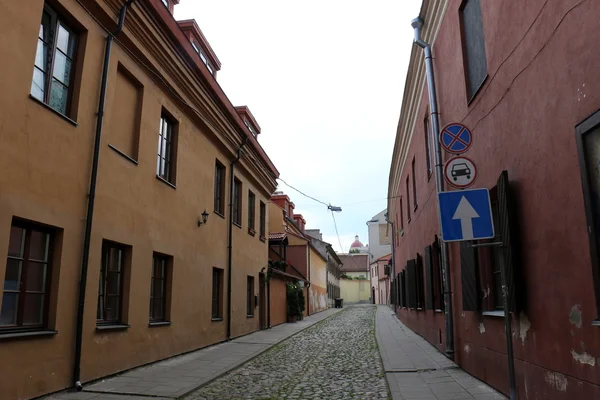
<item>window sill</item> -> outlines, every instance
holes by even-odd
[[[248,228],[248,234],[252,236],[253,238],[256,234],[256,231],[254,229],[250,228]]]
[[[247,318],[254,318],[254,315],[247,315]]]
[[[416,212],[418,208],[418,205],[415,205],[413,209],[413,212]]]
[[[160,181],[171,187],[171,188],[176,189],[176,186],[170,182],[161,177],[157,175],[156,174],[156,178]]]
[[[96,331],[108,331],[125,330],[131,327],[127,324],[112,324],[110,325],[97,325],[96,327]]]
[[[242,228],[241,224],[238,223],[234,221],[233,223],[232,221],[233,225],[234,225],[241,229]]]
[[[138,161],[134,159],[128,155],[121,151],[117,148],[111,144],[109,142],[108,147],[110,148],[118,154],[127,160],[133,163],[133,164],[138,165]]]
[[[429,182],[430,181],[432,176],[433,176],[433,172],[428,170],[428,177],[427,181]]]
[[[149,322],[149,327],[169,326],[171,325],[171,322],[169,321],[158,321],[152,322],[153,321]]]
[[[29,97],[31,99],[48,110],[54,113],[65,120],[74,126],[78,127],[78,123],[65,115],[54,109],[48,105],[30,94]]]
[[[482,312],[483,317],[484,316],[497,317],[502,317],[502,319],[505,315],[504,311],[500,310],[496,310],[498,311],[488,311]]]
[[[259,239],[261,240],[259,241],[265,242],[266,240],[265,236],[264,235],[260,235]]]
[[[214,210],[214,213],[220,217],[224,219],[225,219],[224,213],[223,215],[221,212],[220,212],[216,210]]]
[[[214,317],[210,320],[213,322],[218,322],[223,321],[223,318],[222,317],[214,318]]]
[[[600,327],[600,320],[596,319],[598,320],[593,320],[592,322],[592,326],[596,326]]]
[[[437,313],[444,313],[444,310],[439,309],[435,309],[434,312]]]
[[[0,333],[0,340],[18,339],[32,337],[47,337],[56,335],[58,332],[55,330],[37,330],[35,331],[15,331],[3,333]]]

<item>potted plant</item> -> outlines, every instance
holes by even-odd
[[[287,286],[287,294],[286,298],[287,302],[287,316],[288,322],[295,323],[300,315],[301,315],[298,292],[298,286],[294,283],[289,283]]]
[[[302,320],[303,318],[303,314],[305,310],[305,298],[303,288],[298,286],[297,291],[298,289],[298,301],[299,309],[298,320]]]

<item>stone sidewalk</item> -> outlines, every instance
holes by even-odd
[[[478,400],[507,399],[502,394],[465,372],[433,346],[400,322],[388,306],[379,306],[376,319],[376,333],[384,368],[385,374],[393,400],[423,400],[427,399],[438,400],[461,400],[465,399]]]
[[[170,400],[179,398],[201,387],[259,355],[278,343],[310,327],[344,309],[328,309],[319,313],[311,315],[296,323],[280,325],[267,330],[258,331],[236,339],[132,370],[110,378],[85,385],[83,392],[62,392],[45,397],[43,400]]]

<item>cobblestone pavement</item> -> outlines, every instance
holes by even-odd
[[[355,306],[343,311],[281,343],[253,360],[186,397],[186,400],[213,400],[246,399],[266,400],[277,399],[327,399],[334,400],[357,399],[364,400],[389,398],[388,392],[375,336],[375,306]]]

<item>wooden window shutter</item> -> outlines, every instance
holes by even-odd
[[[463,303],[463,311],[479,311],[479,285],[476,248],[471,247],[468,242],[460,242],[461,272],[462,301]]]
[[[417,308],[423,309],[425,308],[424,299],[425,301],[424,290],[425,287],[424,282],[424,272],[422,256],[417,253],[415,268],[416,274],[416,283],[417,291],[416,289],[417,299]]]
[[[432,250],[432,246],[426,246],[424,250],[425,261],[426,277],[426,309],[430,310],[434,310],[434,280],[433,273]]]
[[[505,283],[508,288],[508,302],[510,311],[517,312],[521,310],[523,305],[523,281],[515,262],[517,246],[515,224],[515,203],[510,188],[507,171],[503,171],[500,176],[497,182],[498,210],[498,223],[496,235],[499,236],[502,245],[503,265],[505,277]]]
[[[401,293],[401,306],[403,307],[407,307],[407,303],[406,282],[406,270],[405,270],[401,272],[401,279],[400,283]]]
[[[408,306],[410,308],[417,308],[417,293],[416,270],[416,263],[414,259],[408,261],[406,269],[406,283]]]

